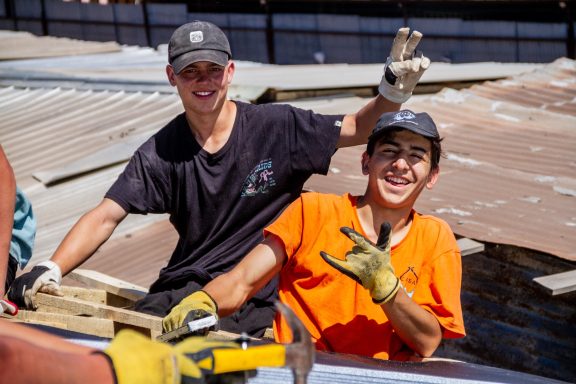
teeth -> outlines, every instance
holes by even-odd
[[[209,92],[205,91],[206,92],[196,92],[194,93],[200,96],[207,96],[211,94],[213,92]]]
[[[386,180],[393,183],[400,184],[409,184],[407,183],[409,182],[402,178],[392,177],[387,177]]]

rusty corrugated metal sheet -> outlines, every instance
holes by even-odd
[[[443,160],[441,178],[434,190],[425,192],[417,206],[421,211],[438,215],[448,221],[457,234],[488,242],[512,244],[545,252],[574,261],[574,232],[576,227],[574,165],[575,134],[574,99],[574,61],[564,59],[535,72],[458,91],[447,89],[433,96],[414,97],[406,106],[417,111],[428,111],[437,120],[449,158]],[[123,166],[103,163],[104,168],[46,187],[31,176],[36,172],[63,167],[115,144],[148,136],[182,109],[176,95],[112,92],[0,88],[0,139],[17,173],[18,181],[31,196],[40,223],[35,261],[47,258],[81,214],[98,203]],[[130,275],[139,276],[137,281],[126,274],[127,265],[102,261],[97,270],[147,286],[157,275],[158,267],[150,268],[148,263],[163,263],[171,252],[171,245],[150,240],[146,226],[164,220],[165,216],[142,216],[130,215],[94,260],[130,260]],[[336,193],[363,193],[366,179],[360,174],[359,161],[363,146],[338,150],[333,160],[329,176],[314,176],[306,185],[307,189]],[[324,100],[311,100],[292,103],[299,106],[329,113],[352,112],[365,103],[365,99],[344,97]],[[138,242],[121,240],[125,236],[140,236],[138,229],[143,231],[141,242],[150,241],[150,246],[140,248]],[[165,226],[166,235],[157,234],[158,238],[173,236],[170,226]],[[547,97],[538,99],[539,92]],[[113,244],[122,241],[122,247]]]
[[[447,221],[458,235],[488,242],[509,244],[541,251],[572,261],[576,260],[576,164],[576,64],[573,60],[561,59],[540,70],[500,81],[489,82],[459,91],[447,89],[433,96],[416,98],[406,104],[406,108],[430,113],[438,124],[447,158],[441,161],[441,177],[433,190],[424,192],[417,205],[421,212],[437,215]],[[360,174],[359,160],[363,146],[338,151],[331,166],[336,170],[327,177],[314,176],[307,185],[311,189],[340,193],[347,190],[362,194],[366,181]],[[335,112],[330,105],[325,104],[317,109],[328,112]]]

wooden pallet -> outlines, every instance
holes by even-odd
[[[36,294],[36,302],[39,307],[35,310],[20,310],[15,318],[18,321],[39,324],[105,338],[112,338],[122,329],[129,328],[137,331],[151,338],[155,338],[162,334],[162,317],[145,314],[132,310],[135,302],[147,293],[146,289],[96,271],[81,269],[76,269],[66,276],[77,282],[82,283],[85,287],[62,286],[63,297],[54,296],[42,293]],[[206,336],[210,339],[227,340],[237,339],[240,335],[220,330],[216,332],[211,332]],[[262,339],[273,339],[273,331],[269,329]]]
[[[154,339],[162,333],[162,317],[140,313],[132,310],[135,301],[142,297],[147,293],[146,289],[95,271],[81,269],[77,269],[67,276],[85,285],[85,287],[79,287],[61,286],[65,296],[61,297],[38,293],[35,298],[38,306],[37,310],[20,310],[16,319],[26,322],[48,325],[54,327],[101,337],[110,338],[114,337],[119,330],[126,328],[131,328]]]

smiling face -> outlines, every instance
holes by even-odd
[[[230,60],[227,65],[223,66],[207,61],[203,61],[194,63],[186,67],[177,75],[172,66],[168,65],[166,68],[167,75],[171,85],[176,87],[180,96],[184,107],[187,113],[204,114],[218,113],[226,100],[228,87],[233,78],[234,70],[234,63]]]
[[[378,140],[371,155],[365,152],[362,159],[363,173],[369,176],[368,187],[364,197],[383,207],[397,209],[412,209],[416,200],[424,188],[432,188],[438,178],[439,168],[432,168],[432,146],[431,141],[422,136],[407,130],[401,129],[390,133]]]

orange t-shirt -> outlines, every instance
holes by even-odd
[[[373,303],[369,292],[359,284],[326,263],[320,256],[321,250],[341,259],[354,243],[339,231],[340,227],[347,226],[366,236],[360,224],[356,211],[357,198],[347,194],[342,196],[314,193],[305,193],[286,209],[278,219],[265,229],[265,234],[272,233],[282,239],[288,257],[280,273],[279,288],[279,299],[291,307],[310,332],[317,349],[322,350],[355,354],[385,359],[405,359],[410,352],[395,332],[381,307]],[[413,300],[436,317],[443,328],[443,338],[462,338],[465,334],[460,300],[461,278],[461,259],[459,249],[450,227],[441,219],[413,212],[413,221],[409,232],[404,239],[391,249],[391,262],[407,293]],[[276,341],[285,343],[291,340],[290,328],[278,314],[273,324]]]

